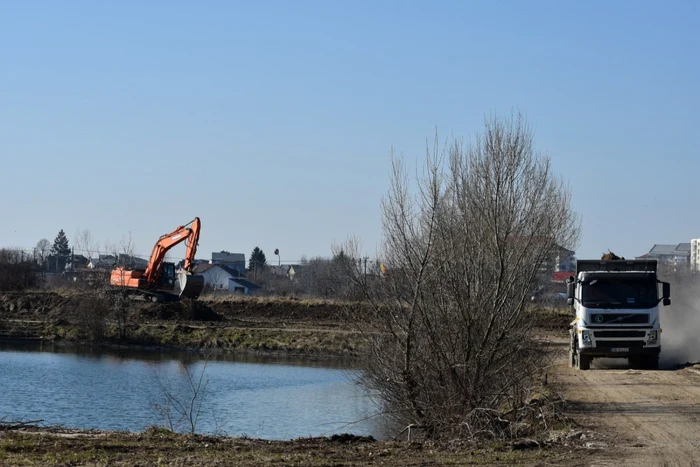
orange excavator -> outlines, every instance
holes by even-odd
[[[193,221],[177,228],[171,233],[161,236],[154,247],[146,269],[128,269],[124,267],[117,267],[111,272],[110,285],[136,292],[149,298],[153,301],[167,301],[188,298],[194,299],[198,298],[204,286],[204,280],[202,276],[192,274],[200,232],[201,224],[200,220],[197,216]],[[166,255],[169,250],[184,241],[186,242],[186,254],[182,271],[175,277],[175,265],[164,261]]]

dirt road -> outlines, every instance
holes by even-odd
[[[601,359],[594,361],[590,371],[580,371],[569,369],[563,356],[556,365],[556,377],[572,407],[571,416],[581,423],[601,433],[607,445],[601,458],[592,465],[663,466],[700,466],[700,371],[692,368],[652,371],[629,370],[626,360]]]

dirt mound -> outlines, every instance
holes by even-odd
[[[283,299],[240,299],[238,300],[204,300],[205,303],[218,313],[228,319],[257,320],[255,319],[303,322],[336,322],[342,320],[345,304],[319,301]]]
[[[8,318],[19,319],[39,319],[56,318],[75,306],[75,300],[71,297],[66,297],[54,292],[14,292],[0,295],[0,316]]]
[[[0,295],[0,318],[23,320],[36,320],[58,322],[74,321],[81,318],[75,313],[86,307],[94,306],[95,292],[86,292],[64,295],[54,292],[19,292],[7,293]],[[148,320],[221,321],[223,318],[209,304],[199,301],[184,300],[179,302],[169,303],[157,303],[134,301],[128,304],[130,311],[133,315]],[[107,300],[101,303],[108,307],[110,302]]]
[[[616,255],[612,252],[609,249],[608,253],[603,254],[601,259],[604,260],[625,260],[625,258]]]

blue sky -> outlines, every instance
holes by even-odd
[[[381,229],[379,201],[388,184],[390,148],[394,147],[412,161],[421,157],[436,127],[442,136],[473,137],[482,127],[484,114],[522,110],[536,128],[536,146],[551,157],[555,168],[569,183],[584,226],[579,257],[597,256],[608,248],[627,257],[644,253],[655,243],[674,243],[700,237],[700,212],[692,208],[700,198],[700,4],[696,2],[527,2],[513,1],[371,2],[245,2],[223,1],[164,1],[4,2],[0,5],[0,159],[2,163],[0,245],[31,247],[43,236],[51,240],[62,227],[71,239],[77,229],[88,228],[100,242],[116,242],[131,231],[139,252],[148,254],[158,236],[198,215],[202,219],[201,256],[223,249],[248,253],[256,244],[269,254],[278,247],[283,261],[330,253],[330,245],[356,234],[371,254],[378,245]]]

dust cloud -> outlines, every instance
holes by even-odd
[[[700,362],[700,275],[689,275],[685,274],[662,277],[661,279],[671,283],[671,306],[665,307],[660,304],[660,315],[662,332],[661,339],[661,349],[660,363],[662,368],[671,368]]]

